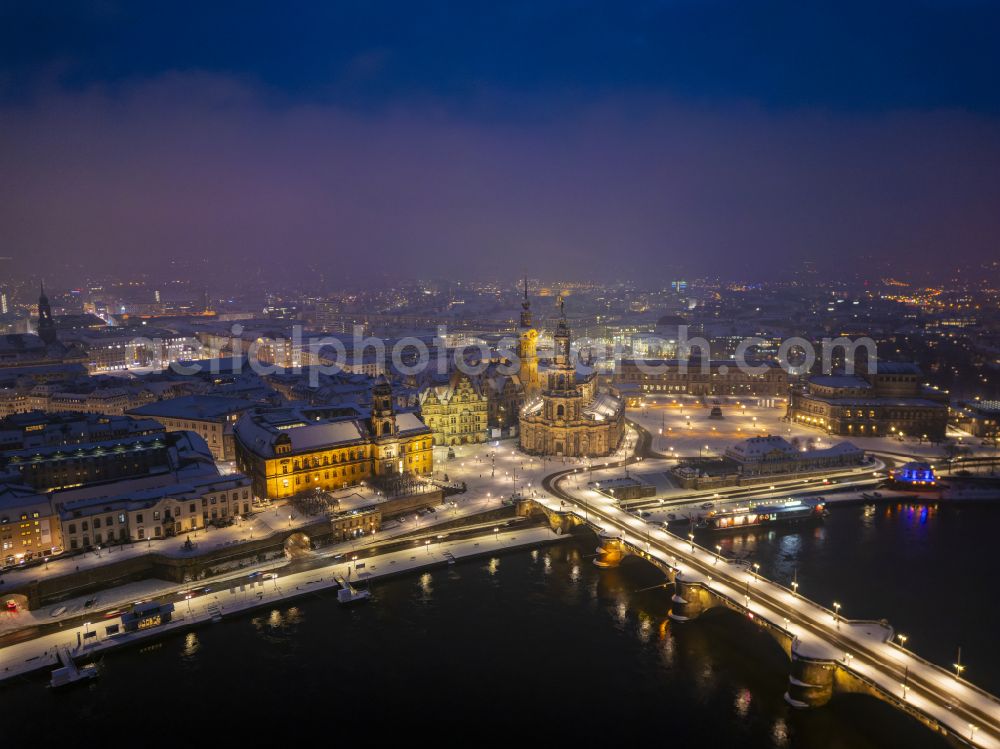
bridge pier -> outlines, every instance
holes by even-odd
[[[673,621],[688,621],[696,618],[705,610],[712,607],[712,602],[707,600],[708,594],[700,583],[689,582],[682,579],[680,575],[675,575],[674,583],[675,587],[674,593],[671,599],[672,604],[669,616]]]
[[[628,553],[621,539],[601,533],[600,537],[601,543],[597,550],[598,556],[594,560],[595,566],[602,568],[610,568],[617,567]]]
[[[826,705],[833,695],[837,665],[833,661],[806,658],[796,654],[793,649],[788,688],[784,696],[786,702],[796,708],[814,708]]]

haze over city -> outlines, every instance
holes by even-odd
[[[467,278],[523,269],[574,280],[611,276],[628,279],[721,273],[731,281],[786,276],[803,257],[839,274],[873,258],[915,273],[995,258],[1000,196],[1000,94],[992,84],[1000,11],[993,3],[635,3],[625,7],[519,3],[329,4],[285,8],[177,3],[154,11],[123,3],[5,4],[0,21],[0,146],[2,251],[20,272],[44,261],[53,280],[68,283],[77,269],[96,262],[166,272],[172,263],[204,262],[215,272],[235,273],[258,267],[293,277],[297,267],[337,266],[337,274],[364,279],[373,271]]]

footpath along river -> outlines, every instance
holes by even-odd
[[[614,571],[593,567],[594,536],[584,535],[562,544],[472,561],[376,583],[371,602],[345,609],[330,592],[166,638],[148,646],[105,655],[100,680],[59,694],[47,690],[43,673],[0,687],[4,738],[14,746],[54,746],[79,739],[161,746],[197,743],[206,724],[261,743],[377,741],[382,730],[437,743],[538,740],[616,742],[634,739],[670,746],[813,747],[945,747],[945,741],[885,704],[862,696],[838,697],[824,710],[794,711],[782,699],[787,672],[785,657],[770,638],[731,612],[714,612],[691,624],[669,623],[669,596],[657,571],[632,558]],[[802,593],[828,605],[837,599],[847,616],[888,618],[919,654],[949,665],[961,643],[967,676],[992,692],[1000,691],[1000,655],[991,638],[1000,628],[999,588],[991,574],[994,540],[1000,527],[1000,504],[931,507],[902,505],[834,507],[822,526],[718,536],[725,553],[760,562],[762,574],[789,580],[797,573]]]

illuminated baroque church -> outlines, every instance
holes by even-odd
[[[594,378],[584,384],[578,383],[575,363],[571,355],[571,338],[562,299],[560,305],[560,319],[554,337],[554,356],[552,366],[547,373],[546,384],[539,397],[530,397],[520,416],[520,445],[524,451],[535,454],[581,457],[604,456],[614,451],[620,443],[624,429],[624,403],[608,393],[597,393]],[[522,345],[525,340],[525,317],[522,313]],[[535,375],[537,383],[537,360],[534,360]],[[525,365],[522,358],[522,371]]]

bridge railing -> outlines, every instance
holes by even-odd
[[[978,694],[981,697],[987,699],[1000,707],[1000,698],[975,684],[953,673],[949,670],[939,664],[934,663],[919,655],[915,652],[901,646],[894,641],[887,643],[898,652],[902,653],[916,660],[925,666],[931,668],[952,679],[959,682],[963,686]]]
[[[848,665],[838,660],[838,666],[850,672],[850,675],[881,695],[888,702],[898,709],[915,717],[922,719],[939,728],[943,726],[941,720],[915,704],[906,700],[883,686],[873,679],[852,668]],[[966,746],[976,746],[961,732],[948,728],[947,735],[952,739],[957,741]]]
[[[911,650],[902,647],[893,640],[894,628],[885,620],[861,619],[851,619],[803,595],[783,584],[752,571],[748,562],[725,557],[699,544],[692,544],[691,540],[680,536],[666,529],[657,528],[663,533],[683,545],[694,546],[710,556],[724,559],[727,563],[742,566],[750,574],[765,581],[774,586],[824,612],[848,625],[860,625],[871,624],[888,628],[888,636],[884,642],[898,651],[916,660],[923,665],[941,674],[957,680],[964,686],[986,699],[1000,706],[1000,698],[969,681],[953,675],[950,670],[926,659]],[[588,520],[584,515],[567,505],[561,508],[562,512],[574,515],[579,519],[591,525],[600,526],[597,522]],[[648,553],[639,546],[625,539],[623,542],[641,554]],[[713,594],[728,598],[725,594],[713,589]],[[736,602],[741,609],[747,607]]]
[[[923,665],[941,674],[957,680],[963,685],[983,697],[1000,706],[1000,698],[975,684],[967,680],[958,677],[945,667],[930,661],[914,652],[899,645],[894,639],[894,630],[887,620],[857,619],[850,619],[806,597],[785,585],[748,570],[748,574],[753,574],[771,584],[825,612],[848,625],[859,625],[872,624],[888,627],[888,636],[885,643],[895,650],[916,660]],[[691,545],[690,539],[683,538],[665,529],[665,533],[683,544]],[[720,556],[715,552],[695,543],[694,545],[712,556]]]

